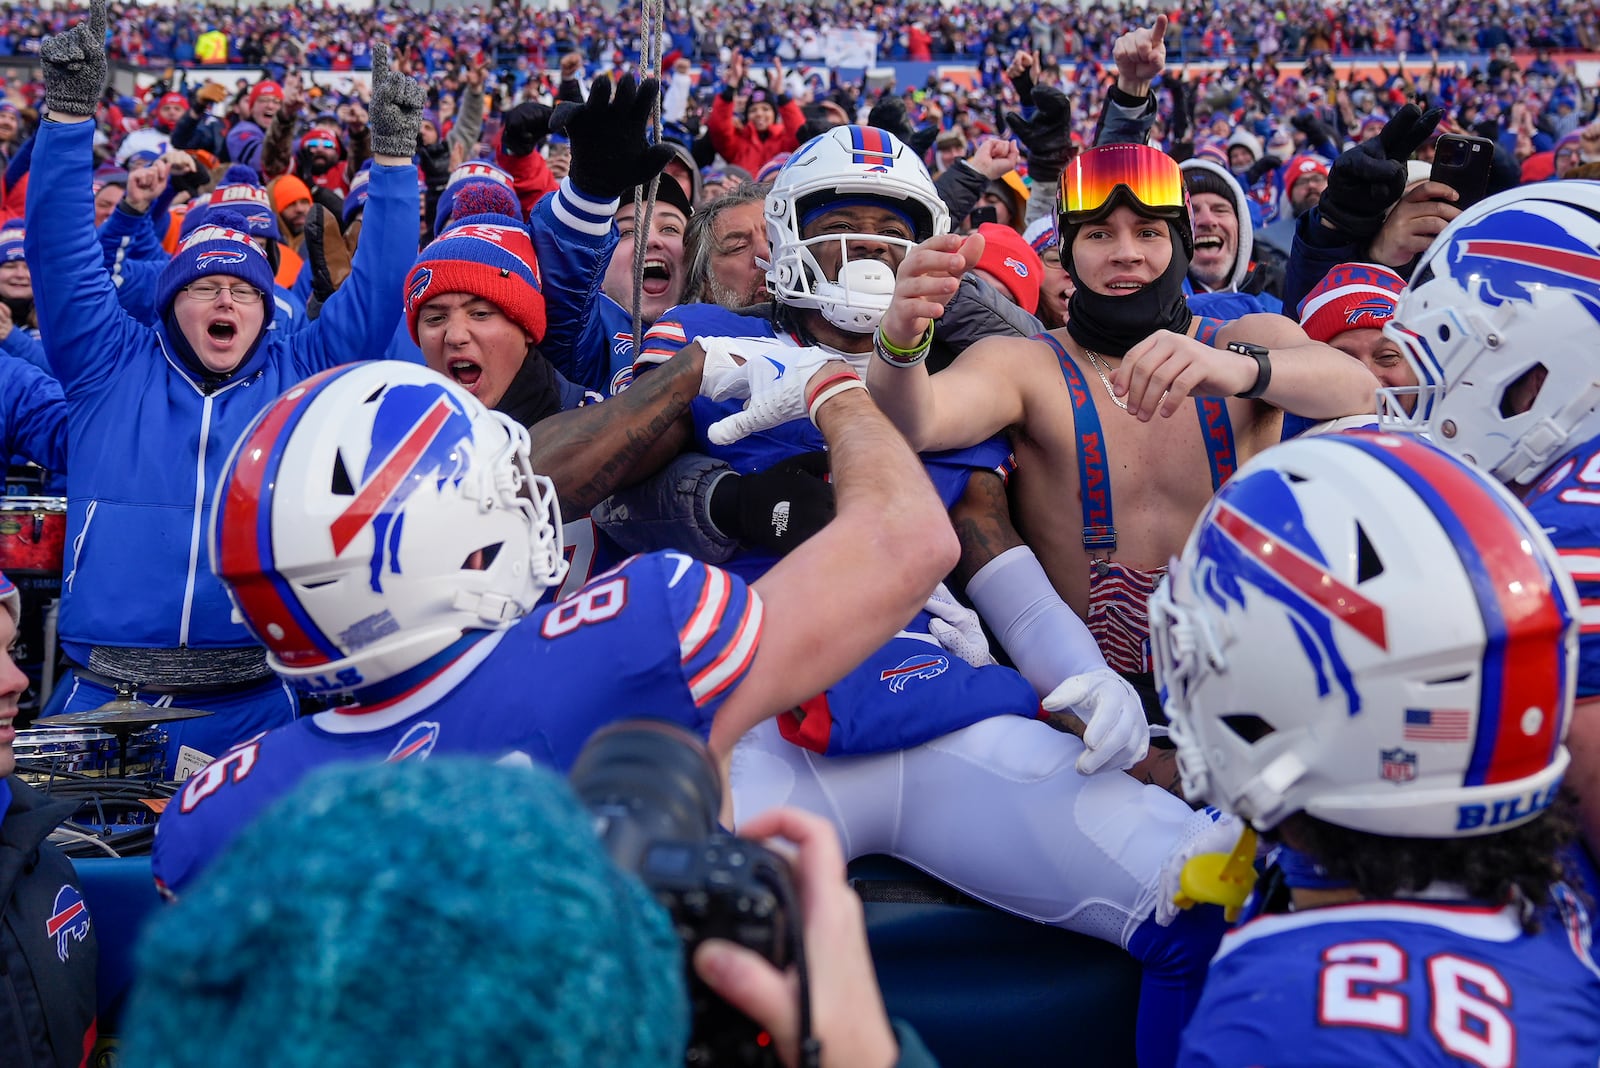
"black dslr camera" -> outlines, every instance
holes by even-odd
[[[595,817],[597,834],[614,863],[637,876],[669,911],[683,945],[692,1012],[692,1031],[684,1063],[695,1068],[780,1065],[770,1035],[710,990],[693,971],[692,956],[700,943],[709,938],[724,938],[758,952],[780,969],[796,962],[803,989],[806,983],[798,904],[787,860],[761,845],[717,830],[721,801],[720,776],[705,747],[692,734],[668,722],[638,719],[615,723],[597,732],[586,744],[569,774],[573,790]],[[809,1038],[806,994],[802,988],[801,1040]]]

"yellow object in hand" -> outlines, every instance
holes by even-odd
[[[1230,922],[1235,920],[1258,879],[1254,866],[1258,835],[1247,825],[1230,854],[1212,853],[1197,855],[1185,864],[1180,874],[1180,890],[1173,900],[1182,909],[1197,904],[1216,904],[1224,907],[1226,919]]]

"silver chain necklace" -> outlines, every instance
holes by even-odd
[[[1118,398],[1114,392],[1107,373],[1106,366],[1100,361],[1104,358],[1092,350],[1085,348],[1084,351],[1086,356],[1102,382],[1108,395],[1116,406],[1124,411],[1128,410],[1128,402]]]

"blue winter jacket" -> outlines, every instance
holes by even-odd
[[[83,663],[90,646],[227,648],[257,644],[233,615],[228,597],[209,567],[207,544],[213,500],[226,457],[253,417],[290,386],[326,368],[382,354],[400,317],[404,277],[415,258],[415,223],[421,209],[412,165],[373,167],[367,226],[349,278],[309,328],[291,335],[270,331],[247,362],[222,384],[207,383],[179,360],[162,324],[141,325],[121,310],[94,231],[91,188],[83,178],[83,164],[92,154],[93,123],[42,123],[32,179],[53,195],[29,198],[25,251],[37,277],[51,280],[35,292],[43,344],[67,398],[69,446],[74,468],[68,476],[68,551],[59,634],[68,653]]]

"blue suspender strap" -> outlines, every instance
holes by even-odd
[[[1213,490],[1217,490],[1236,471],[1237,459],[1232,430],[1226,402],[1222,397],[1194,397],[1211,471]]]
[[[1114,552],[1118,543],[1113,520],[1109,473],[1101,422],[1086,380],[1079,367],[1061,343],[1047,332],[1033,337],[1050,345],[1056,352],[1069,392],[1074,412],[1083,521],[1082,544],[1087,552]]]
[[[1213,490],[1218,490],[1237,469],[1237,457],[1231,424],[1225,399],[1213,397],[1194,397],[1211,470]],[[1200,321],[1195,337],[1205,345],[1213,345],[1217,334],[1224,322],[1210,317],[1198,317]]]

